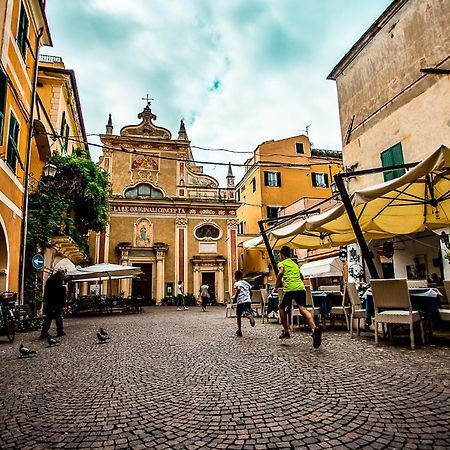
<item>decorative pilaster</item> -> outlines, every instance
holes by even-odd
[[[239,219],[227,219],[228,233],[228,239],[229,245],[228,249],[229,259],[229,267],[228,288],[229,292],[233,292],[233,282],[234,274],[237,269],[237,228],[239,223]]]
[[[225,296],[224,281],[224,267],[225,266],[221,265],[218,267],[217,276],[218,274],[217,287],[216,295],[218,303],[223,303],[224,301]]]
[[[200,289],[201,284],[200,273],[200,268],[198,264],[194,265],[193,274],[193,288],[194,292],[193,293],[196,298],[198,297]]]
[[[156,299],[158,304],[160,305],[161,299],[165,297],[165,255],[168,248],[167,244],[161,243],[155,243],[154,249],[156,256]]]
[[[186,233],[188,221],[186,218],[180,218],[182,217],[176,219],[176,255],[178,255],[176,266],[176,285],[180,279],[187,285],[187,257],[186,259],[187,251],[187,244]]]

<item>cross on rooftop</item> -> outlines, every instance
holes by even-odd
[[[147,104],[147,106],[150,106],[151,105],[151,101],[155,100],[154,99],[149,97],[149,94],[146,94],[146,98],[142,98],[142,100],[145,100]]]

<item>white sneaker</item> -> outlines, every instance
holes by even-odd
[[[189,308],[188,307],[184,307],[184,310],[188,310]]]
[[[181,308],[177,307],[177,311],[181,311]]]

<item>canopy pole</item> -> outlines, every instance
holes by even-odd
[[[349,196],[344,184],[342,174],[336,174],[334,178],[336,185],[340,193],[341,197],[343,203],[347,213],[354,232],[361,250],[362,256],[366,263],[370,273],[371,279],[379,279],[379,276],[373,260],[374,255],[369,249],[366,242],[364,237],[354,210]]]
[[[264,228],[263,222],[261,219],[258,223],[259,229],[265,245],[274,271],[276,276],[278,275],[278,267],[271,247],[267,236],[266,231]]]

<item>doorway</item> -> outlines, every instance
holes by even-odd
[[[2,222],[0,219],[0,292],[7,290],[7,278],[8,262],[8,258],[7,243],[5,234],[3,230]]]
[[[152,264],[133,264],[133,267],[139,267],[143,273],[137,278],[132,278],[132,297],[140,297],[144,299],[146,303],[149,303],[152,298]]]
[[[210,300],[215,300],[215,273],[213,272],[202,272],[202,285],[206,283],[209,287]]]

